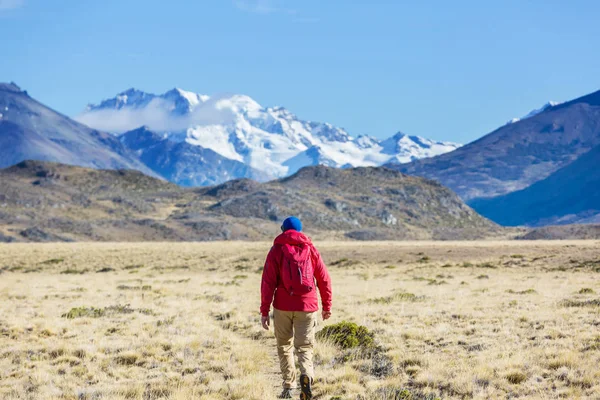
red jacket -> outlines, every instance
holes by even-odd
[[[296,256],[300,256],[302,248],[309,247],[310,251],[304,253],[308,257],[312,257],[312,262],[316,283],[319,290],[324,311],[331,311],[332,295],[331,279],[319,253],[307,236],[300,232],[288,230],[277,237],[268,255],[263,269],[261,289],[261,314],[266,317],[269,313],[271,302],[276,309],[284,311],[293,311],[314,312],[319,310],[316,289],[304,295],[290,295],[281,282],[280,275],[283,253],[282,249],[283,245],[291,245],[298,250]]]

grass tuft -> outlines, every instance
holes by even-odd
[[[528,294],[533,294],[537,293],[534,289],[530,288],[522,291],[516,291],[512,289],[507,290],[506,292],[512,294],[517,294],[521,295]]]
[[[527,379],[527,375],[521,371],[519,370],[513,370],[508,372],[505,376],[506,380],[510,383],[515,385],[520,384],[526,381]]]
[[[135,312],[147,315],[151,315],[153,314],[151,310],[143,308],[137,309],[132,308],[128,305],[115,305],[102,308],[90,307],[76,307],[61,315],[61,317],[69,319],[82,318],[86,317],[93,318],[122,314],[130,314]]]
[[[64,262],[64,258],[54,258],[41,262],[40,264],[46,265],[50,265],[59,264],[63,262]]]
[[[600,307],[600,299],[582,300],[565,299],[559,304],[565,307]]]
[[[370,298],[369,302],[375,304],[389,304],[395,302],[413,302],[422,300],[425,297],[421,296],[416,296],[415,294],[407,292],[398,292],[390,296],[383,297],[371,299]]]

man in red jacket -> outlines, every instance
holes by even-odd
[[[264,265],[261,288],[261,302],[262,326],[268,331],[270,324],[269,312],[272,301],[274,309],[274,329],[277,342],[277,348],[283,380],[283,391],[279,398],[292,398],[291,394],[296,385],[296,372],[293,351],[295,347],[301,373],[300,379],[301,389],[300,399],[307,400],[312,398],[311,388],[314,376],[313,361],[313,352],[318,306],[317,287],[320,294],[323,308],[322,315],[323,320],[329,319],[331,315],[332,294],[331,279],[319,253],[307,236],[302,233],[302,224],[297,217],[288,217],[281,226],[282,233],[275,240]]]

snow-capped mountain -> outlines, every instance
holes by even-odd
[[[539,108],[531,111],[526,115],[520,118],[514,118],[510,120],[507,124],[511,124],[532,117],[553,107],[562,104],[562,102],[549,101]]]
[[[252,169],[273,178],[286,176],[305,166],[321,164],[340,168],[362,166],[378,166],[387,163],[402,163],[451,151],[461,146],[455,143],[437,142],[415,136],[410,136],[399,133],[388,139],[382,141],[370,136],[353,137],[344,129],[325,123],[302,120],[283,107],[263,107],[250,97],[243,95],[206,96],[178,89],[171,90],[161,95],[150,94],[134,89],[129,89],[114,98],[102,101],[99,105],[89,105],[77,120],[95,128],[119,134],[145,126],[157,134],[160,138],[208,149],[227,159],[243,163]]]

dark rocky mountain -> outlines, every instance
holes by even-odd
[[[30,159],[60,162],[66,164],[97,168],[114,169],[123,168],[140,170],[148,174],[154,173],[141,163],[112,135],[94,130],[54,111],[33,99],[16,85],[0,83],[0,169]]]
[[[467,201],[475,199],[499,196],[526,188],[536,182],[545,179],[558,170],[566,166],[596,146],[600,145],[600,91],[568,102],[545,108],[542,112],[514,123],[510,123],[479,139],[452,152],[428,159],[419,160],[408,164],[387,166],[405,173],[434,179],[453,190]]]
[[[167,240],[226,240],[230,239],[269,240],[278,233],[281,220],[292,213],[303,219],[308,233],[318,238],[389,239],[471,239],[506,234],[498,226],[477,214],[448,189],[433,181],[412,177],[384,168],[358,168],[343,170],[324,167],[308,167],[285,179],[264,183],[243,179],[208,188],[185,188],[132,171],[95,170],[52,163],[28,161],[0,171],[0,240],[5,241],[60,241],[83,240],[112,241]]]
[[[481,214],[503,225],[509,226],[526,225],[532,226],[566,224],[571,224],[597,220],[600,216],[600,144],[581,156],[573,162],[555,172],[548,177],[520,191],[489,199],[481,199],[472,201],[470,205]]]
[[[176,184],[183,186],[206,186],[218,184],[236,178],[243,177],[262,181],[267,180],[267,175],[239,161],[228,159],[213,151],[197,145],[192,145],[184,141],[180,142],[172,141],[144,127],[120,135],[121,142],[130,150],[136,154],[140,161],[157,174]]]

